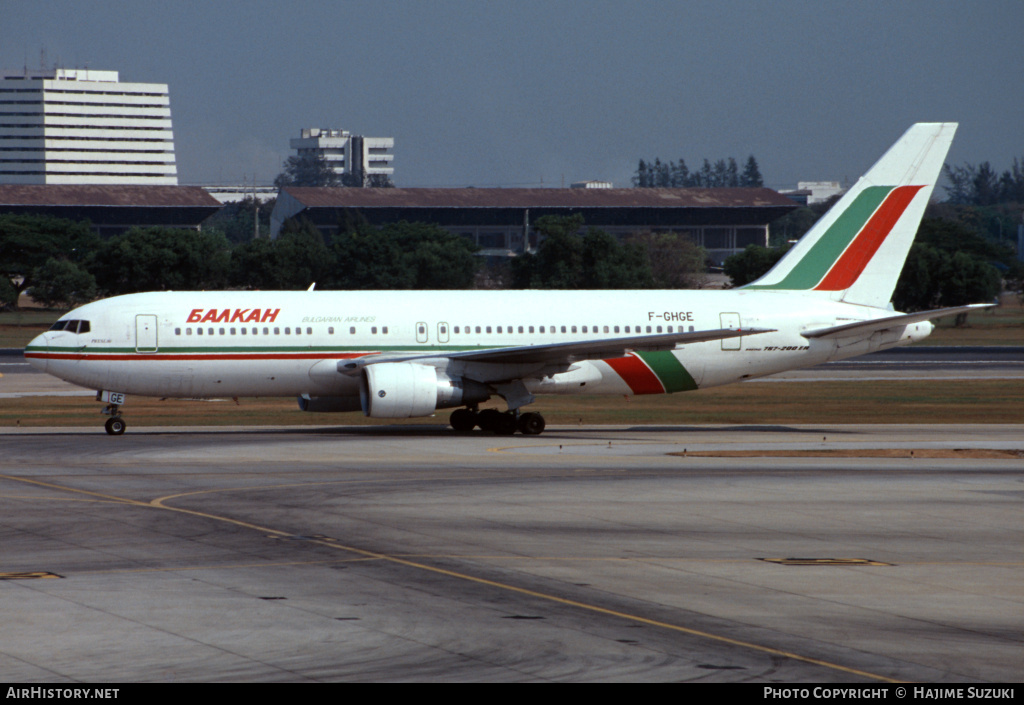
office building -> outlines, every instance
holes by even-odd
[[[45,185],[49,184],[134,185],[178,185],[168,88],[166,84],[122,83],[117,71],[99,71],[84,69],[54,69],[0,74],[0,184]]]

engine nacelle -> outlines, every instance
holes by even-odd
[[[409,362],[372,364],[365,367],[360,390],[362,408],[365,415],[378,418],[405,418],[432,415],[436,409],[480,403],[487,400],[490,394],[486,386],[473,380],[451,379],[434,367]]]

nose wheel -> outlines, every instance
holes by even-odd
[[[105,428],[108,435],[122,435],[126,429],[126,424],[122,417],[113,417],[107,420],[105,424]]]
[[[108,435],[123,435],[126,429],[126,423],[120,414],[117,404],[110,404],[101,412],[110,416],[105,423],[105,430]]]

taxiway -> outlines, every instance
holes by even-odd
[[[0,589],[5,637],[0,642],[0,679],[11,682],[474,680],[499,681],[762,681],[767,682],[1018,681],[1024,671],[1020,648],[1024,635],[1024,462],[1018,457],[1024,426],[771,426],[552,428],[542,438],[462,436],[431,426],[288,429],[138,429],[116,440],[86,428],[0,432]],[[857,458],[864,449],[998,449],[1012,454],[1004,458]],[[751,448],[779,451],[764,458],[684,457],[670,453]],[[839,458],[786,457],[801,448],[843,451]]]

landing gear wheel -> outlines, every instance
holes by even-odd
[[[477,424],[477,414],[473,411],[467,408],[461,408],[454,410],[450,416],[450,424],[455,431],[460,432],[469,432],[473,430]]]
[[[518,430],[525,435],[539,435],[544,431],[546,424],[542,415],[534,412],[530,412],[520,415],[518,422]]]
[[[498,425],[505,414],[495,409],[484,409],[477,414],[477,424],[482,430],[495,432]]]
[[[126,429],[126,424],[122,417],[110,417],[105,424],[105,428],[108,435],[122,435]]]
[[[517,418],[512,412],[500,413],[495,418],[495,422],[492,431],[497,435],[513,435],[517,429]]]

